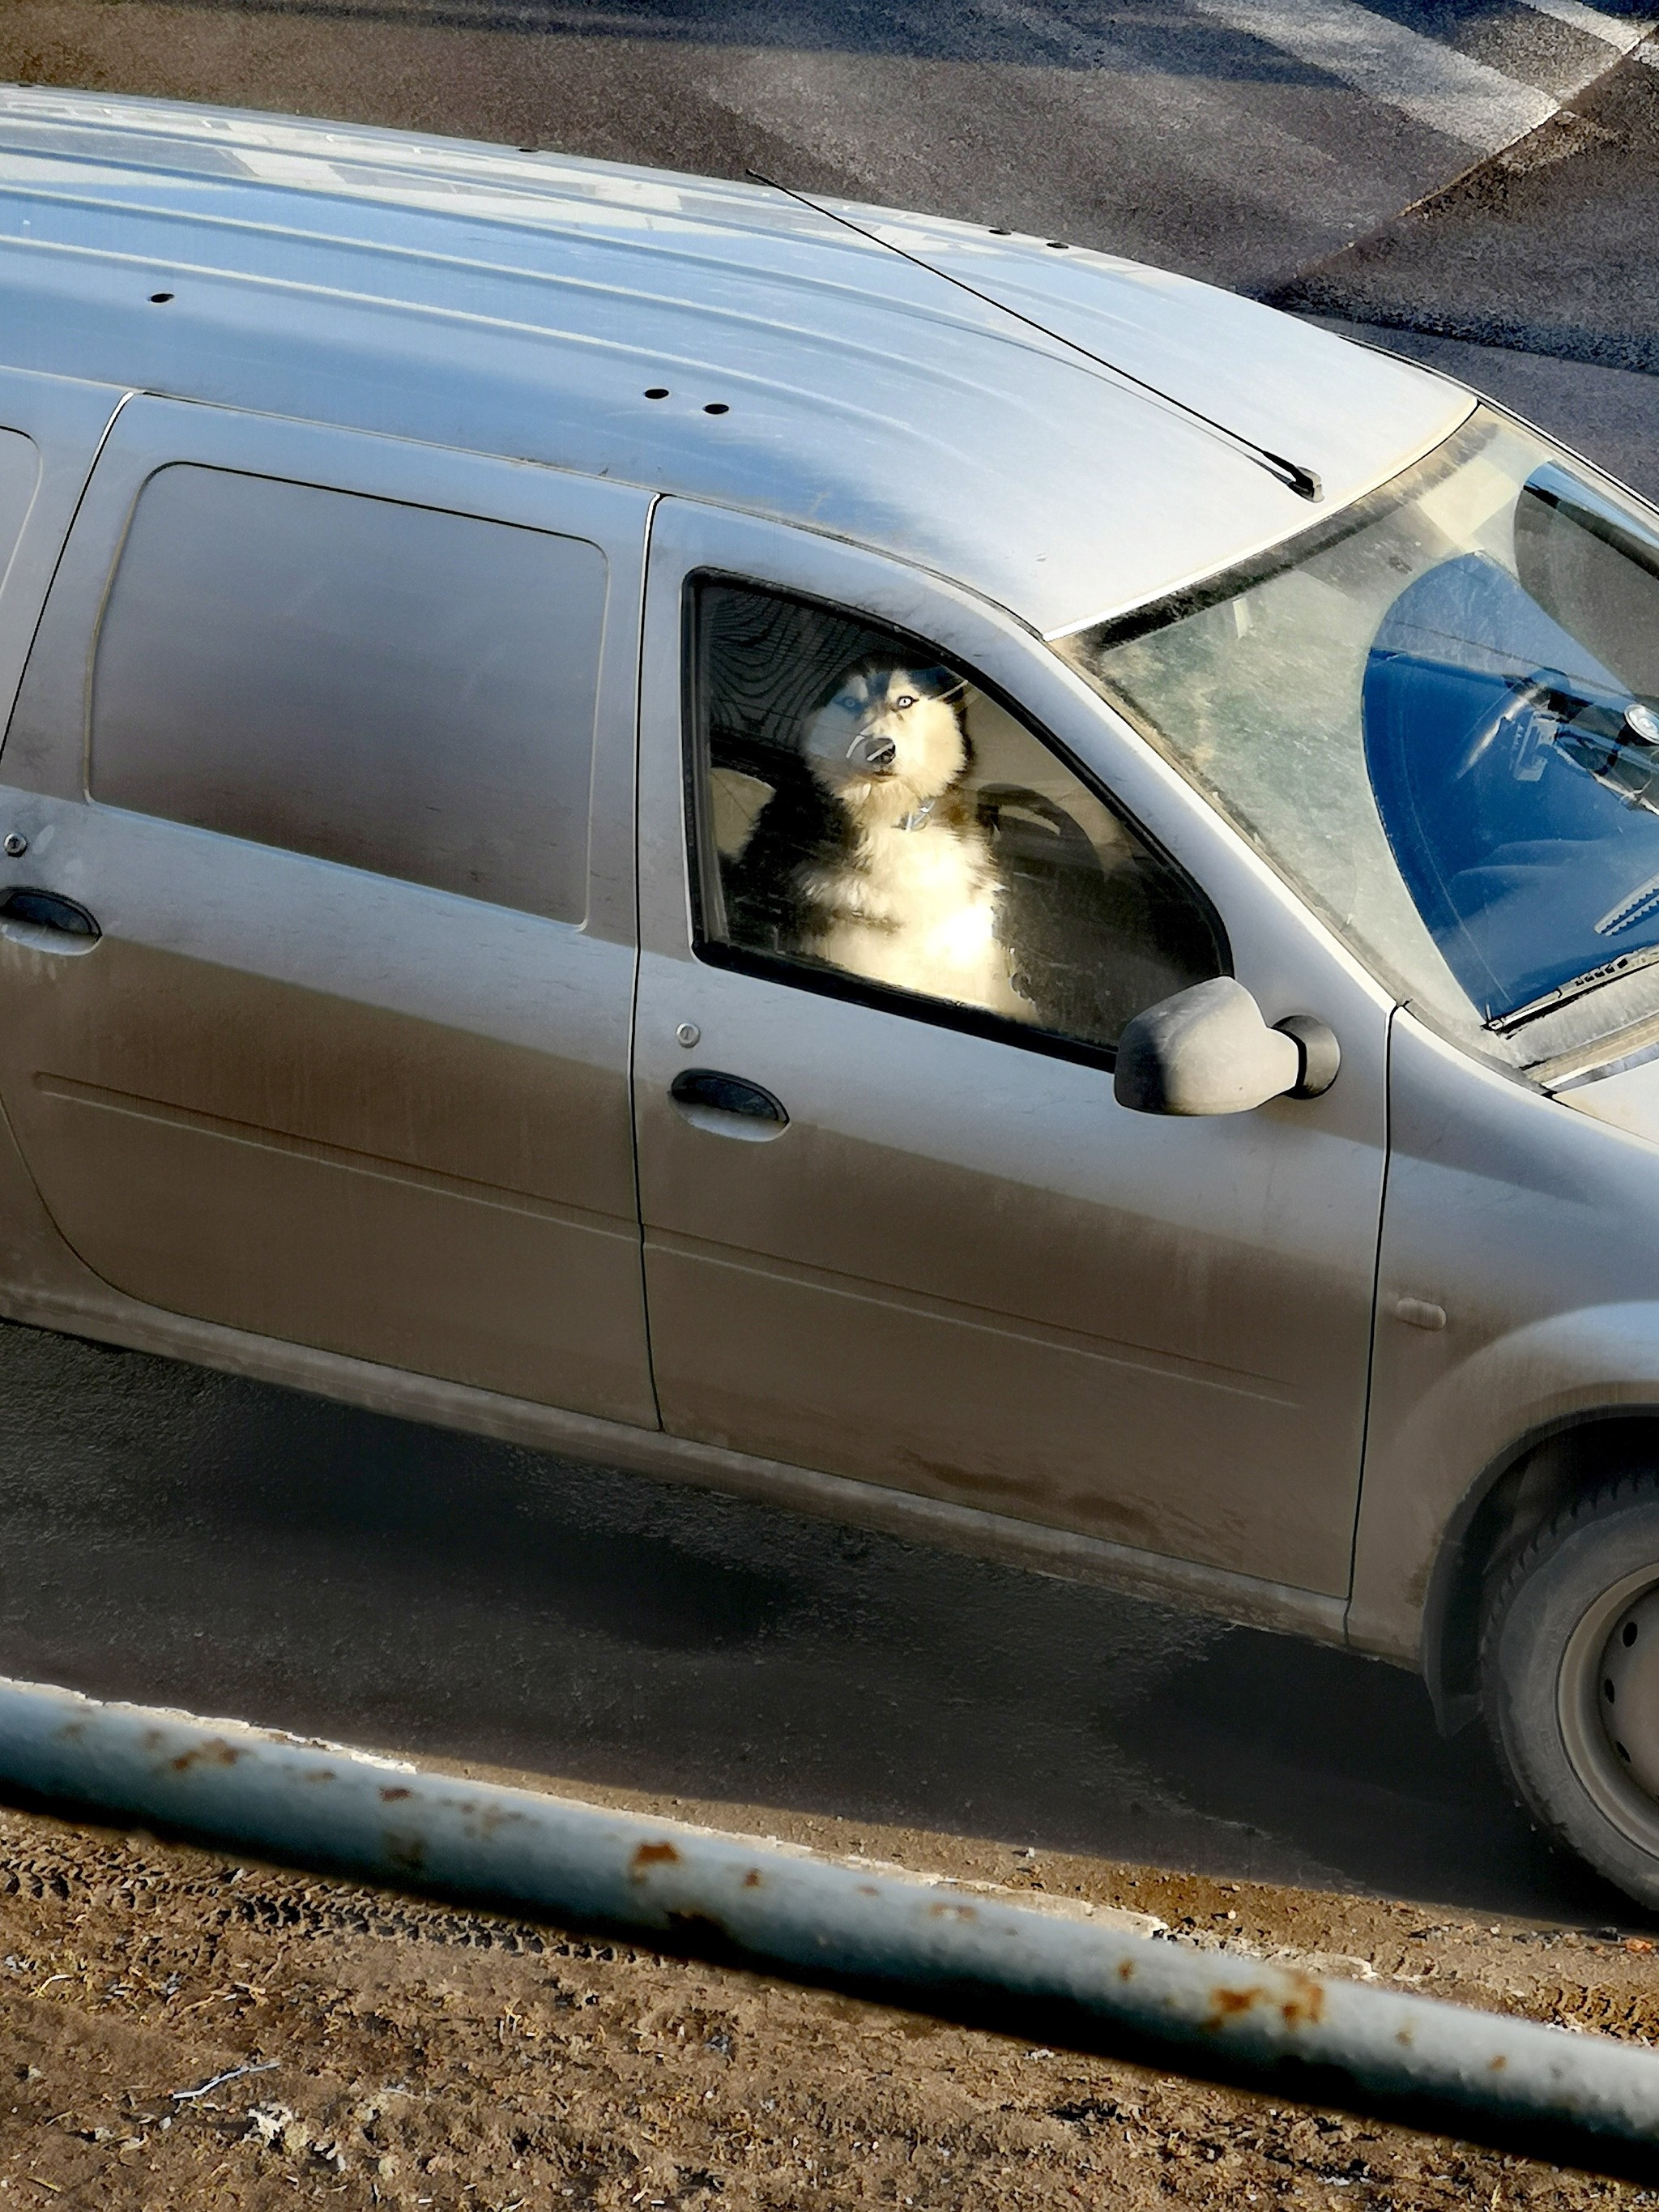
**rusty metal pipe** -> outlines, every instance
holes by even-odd
[[[794,1850],[511,1788],[461,1781],[364,1753],[259,1729],[0,1678],[0,1777],[40,1799],[118,1810],[160,1826],[404,1885],[413,1883],[806,1978],[994,2028],[1243,2083],[1283,2096],[1381,2113],[1608,2172],[1659,2174],[1659,2052],[1364,1984],[1320,1980],[1251,1959],[1048,1915]]]

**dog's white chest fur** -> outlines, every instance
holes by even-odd
[[[999,884],[988,839],[960,788],[970,754],[957,700],[963,684],[946,669],[916,669],[873,658],[853,666],[803,732],[803,754],[814,780],[853,832],[846,857],[807,863],[797,872],[797,884],[814,917],[800,948],[855,975],[913,992],[1028,1019],[1032,1010],[1012,988],[1006,954],[996,934]]]
[[[927,823],[908,830],[881,823],[863,828],[855,863],[844,870],[816,872],[809,890],[831,917],[808,949],[817,956],[872,981],[1015,1015],[1030,1012],[1011,988],[1006,952],[996,939],[997,887],[982,832],[958,824]]]

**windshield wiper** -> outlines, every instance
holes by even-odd
[[[1508,1036],[1539,1018],[1555,1012],[1582,996],[1659,963],[1659,945],[1624,955],[1588,971],[1520,1007],[1504,1014],[1488,1018],[1482,1026],[1494,1035]]]

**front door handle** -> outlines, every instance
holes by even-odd
[[[83,951],[90,950],[101,935],[98,923],[87,909],[62,895],[36,888],[14,886],[0,896],[0,931],[22,945],[48,951]]]
[[[788,1113],[775,1097],[759,1085],[727,1073],[705,1069],[682,1070],[670,1086],[670,1097],[685,1119],[710,1133],[759,1141],[777,1136],[789,1123]]]

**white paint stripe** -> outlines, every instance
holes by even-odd
[[[1389,106],[1486,155],[1507,147],[1557,112],[1559,103],[1548,95],[1350,0],[1192,0],[1200,11],[1279,47]]]
[[[1620,53],[1630,52],[1652,29],[1656,19],[1613,16],[1582,0],[1524,0],[1524,4],[1602,41]]]

